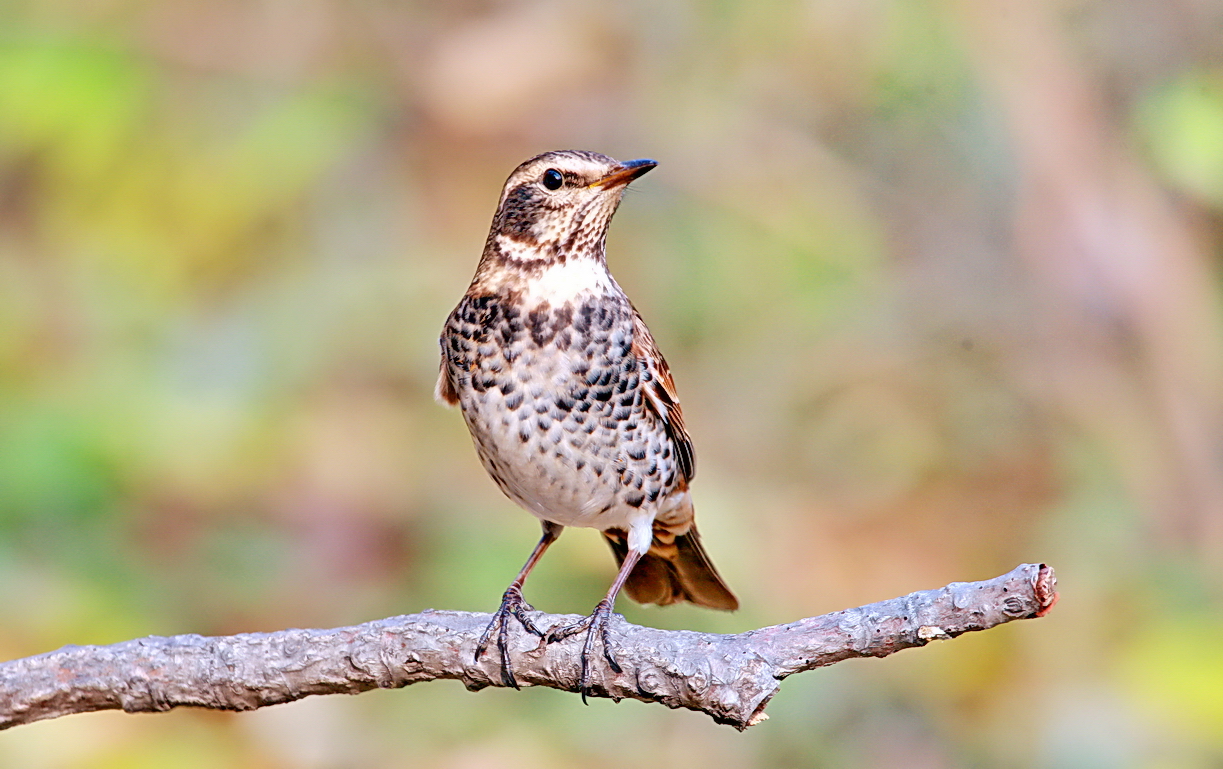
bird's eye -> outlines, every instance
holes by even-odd
[[[542,176],[542,182],[545,188],[549,190],[557,190],[562,186],[563,180],[562,174],[557,169],[547,169]]]

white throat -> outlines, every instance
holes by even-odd
[[[530,277],[525,284],[524,299],[531,305],[546,301],[555,307],[582,297],[621,293],[620,289],[602,261],[588,256],[571,256],[563,261],[547,266],[539,275]],[[512,259],[527,261],[537,256],[534,250],[523,244],[499,235],[498,242],[502,254]]]
[[[529,302],[547,301],[554,306],[592,295],[605,295],[618,292],[619,288],[605,266],[595,259],[578,257],[548,266],[539,276],[527,281],[525,297]]]

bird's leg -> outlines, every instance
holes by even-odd
[[[514,617],[529,632],[542,638],[545,634],[534,623],[526,613],[535,610],[522,597],[522,588],[527,577],[547,549],[559,536],[563,529],[560,525],[544,521],[543,526],[543,535],[525,564],[503,595],[500,606],[478,641],[474,658],[477,663],[486,650],[494,633],[502,664],[502,682],[506,686],[518,689],[518,684],[513,674],[509,652],[508,637],[509,617]]]
[[[546,643],[551,643],[571,637],[582,632],[586,633],[580,659],[581,663],[581,673],[579,683],[579,690],[585,704],[589,688],[590,656],[596,633],[602,642],[604,657],[612,671],[618,674],[623,672],[612,651],[610,640],[610,621],[612,617],[616,597],[634,567],[642,555],[643,551],[630,548],[618,574],[607,594],[596,606],[592,614],[571,625],[551,629],[544,639]]]

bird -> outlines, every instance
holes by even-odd
[[[696,527],[689,487],[695,472],[695,459],[671,373],[647,326],[606,266],[606,234],[628,184],[657,166],[650,158],[620,162],[594,151],[566,150],[542,153],[521,163],[506,180],[474,277],[440,333],[441,361],[435,396],[444,406],[459,406],[484,469],[504,494],[541,521],[542,535],[526,563],[503,594],[501,604],[476,645],[477,663],[494,639],[500,653],[502,683],[518,689],[507,644],[511,617],[545,645],[585,633],[578,688],[584,701],[591,685],[592,655],[597,638],[610,669],[620,674],[608,631],[620,589],[639,603],[666,605],[683,601],[728,612],[740,605],[706,554]],[[529,574],[565,527],[597,528],[609,544],[619,568],[609,590],[591,614],[576,623],[544,630],[536,625],[521,591]]]

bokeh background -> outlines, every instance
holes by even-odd
[[[619,604],[632,622],[732,632],[1004,572],[1027,560],[1055,565],[1064,597],[1051,616],[880,660],[854,661],[789,680],[761,725],[742,735],[696,714],[544,691],[469,693],[453,682],[302,702],[249,714],[81,715],[0,734],[0,765],[26,769],[160,767],[864,767],[1217,767],[1223,764],[1223,339],[1218,265],[1223,241],[1223,5],[1214,0],[834,0],[727,2],[280,0],[7,0],[0,20],[0,658],[155,634],[212,634],[349,624],[430,607],[490,611],[539,532],[483,475],[459,416],[433,403],[438,330],[472,274],[503,179],[520,160],[547,149],[578,147],[662,162],[626,199],[609,238],[610,266],[647,319],[674,369],[700,461],[695,493],[706,544],[745,606],[735,615]],[[571,530],[547,556],[526,596],[550,611],[588,612],[611,579],[614,563],[596,533]]]

